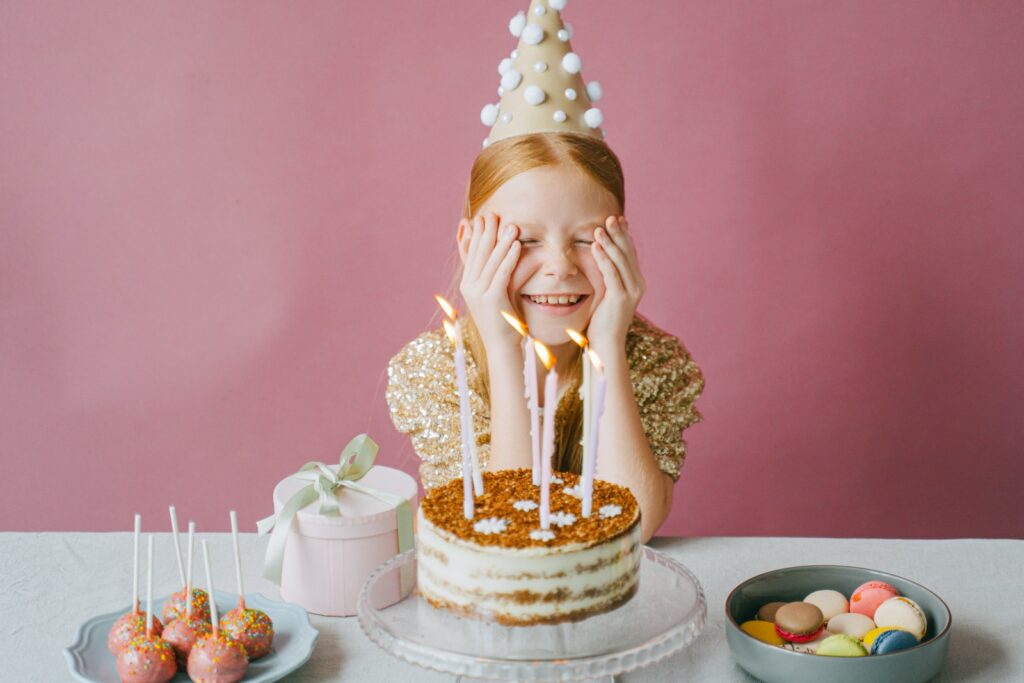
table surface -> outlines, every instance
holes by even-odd
[[[803,564],[843,564],[874,568],[915,580],[942,596],[953,613],[952,642],[946,666],[936,681],[947,682],[1024,680],[1024,650],[1017,641],[1024,628],[1024,611],[1019,603],[1024,580],[1024,540],[899,540],[718,537],[714,538],[656,538],[649,545],[688,566],[703,584],[708,601],[708,622],[698,639],[690,647],[652,666],[620,677],[620,682],[665,681],[753,682],[731,659],[725,637],[724,601],[730,590],[745,579],[768,570]],[[62,649],[73,642],[78,626],[89,618],[129,605],[131,594],[131,533],[0,533],[0,575],[7,590],[0,592],[0,649],[5,665],[5,679],[24,682],[70,680]],[[286,680],[297,682],[326,681],[453,681],[452,677],[408,664],[381,651],[363,635],[355,618],[310,617],[321,634],[311,660]],[[258,577],[267,540],[248,532],[240,537],[246,591],[281,599],[275,586]],[[154,595],[164,595],[179,587],[170,533],[155,534]],[[224,577],[219,590],[234,590],[234,574],[229,533],[197,534],[210,540],[214,576]]]

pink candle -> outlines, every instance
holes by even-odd
[[[543,447],[541,461],[540,512],[541,529],[550,529],[550,496],[551,462],[554,450],[554,427],[557,399],[557,373],[554,367],[554,358],[541,342],[535,340],[534,344],[548,371],[545,383],[544,401],[545,400],[543,427]]]
[[[524,376],[526,391],[526,396],[530,413],[530,426],[532,461],[532,479],[534,485],[540,485],[541,461],[541,435],[539,417],[539,410],[537,378],[536,359],[532,337],[528,335],[524,339]]]
[[[604,375],[602,366],[596,353],[589,351],[590,357],[597,373],[597,377],[590,425],[591,433],[587,441],[587,448],[589,455],[584,458],[585,469],[583,479],[583,494],[582,513],[583,517],[589,517],[592,511],[593,487],[596,471],[596,461],[600,421],[603,414],[607,381]]]

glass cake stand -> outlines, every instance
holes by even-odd
[[[695,639],[705,624],[707,608],[704,593],[698,580],[685,566],[645,546],[642,553],[638,593],[627,603],[610,612],[576,622],[515,628],[461,617],[433,607],[420,598],[415,588],[416,550],[409,550],[384,563],[369,576],[361,591],[357,605],[359,624],[366,635],[386,652],[417,665],[466,678],[509,681],[614,681],[613,676],[642,668],[677,652]],[[409,578],[404,596],[399,586],[402,569]]]

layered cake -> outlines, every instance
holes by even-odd
[[[519,469],[483,473],[485,494],[476,497],[474,519],[466,519],[463,510],[463,485],[461,477],[430,490],[419,506],[416,540],[418,592],[429,604],[464,616],[516,626],[575,621],[618,608],[637,592],[641,551],[639,504],[627,488],[600,480],[594,482],[592,514],[582,518],[579,474],[555,473],[550,490],[550,528],[540,528],[539,487],[532,484],[531,470]]]

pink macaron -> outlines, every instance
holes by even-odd
[[[899,595],[898,589],[887,583],[882,581],[870,581],[863,584],[852,592],[849,604],[849,611],[873,618],[876,610],[882,603],[891,598]]]

